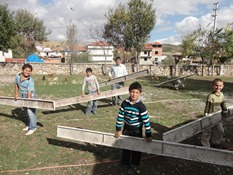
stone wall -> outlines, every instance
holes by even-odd
[[[89,67],[92,68],[93,72],[98,75],[102,75],[104,73],[108,72],[108,70],[111,66],[113,64],[95,64],[91,63],[75,64],[71,65],[67,64],[37,63],[32,63],[33,69],[33,74],[45,75],[52,74],[60,75],[61,74],[85,74],[85,70]],[[196,75],[201,75],[202,66],[178,66],[176,67],[172,66],[152,65],[138,65],[126,64],[127,69],[128,73],[132,73],[133,71],[137,71],[146,69],[150,69],[151,75],[163,76],[172,75],[188,75],[194,73],[198,74]],[[217,75],[224,75],[228,76],[233,75],[233,65],[228,65],[220,66],[219,65],[212,67],[204,66],[204,75]],[[21,69],[23,64],[21,63],[0,63],[0,75],[14,75],[21,71]]]

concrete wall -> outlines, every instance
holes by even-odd
[[[50,74],[70,74],[71,71],[73,75],[74,74],[85,74],[85,70],[89,67],[92,68],[93,72],[98,75],[102,75],[104,71],[105,72],[108,71],[112,64],[95,64],[91,63],[89,64],[85,63],[81,64],[74,64],[71,66],[68,64],[60,63],[56,64],[44,63],[32,63],[33,69],[33,74],[45,75]],[[202,66],[187,66],[177,67],[177,69],[174,69],[176,68],[172,66],[150,65],[138,65],[126,64],[127,69],[128,73],[132,73],[133,71],[137,71],[141,70],[148,69],[150,70],[152,75],[163,76],[171,75],[175,75],[175,70],[177,70],[177,75],[188,75],[194,73],[201,75]],[[14,75],[21,71],[21,70],[23,63],[0,63],[0,75]],[[215,66],[213,69],[213,74],[215,75],[219,75],[232,76],[233,74],[233,65],[224,65],[223,68],[219,68],[222,66]],[[205,66],[204,69],[204,75],[212,75],[212,67],[209,67]]]

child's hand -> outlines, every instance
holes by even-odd
[[[17,95],[19,94],[15,95],[15,100],[16,100],[20,97]]]
[[[100,90],[99,91],[98,89],[97,94],[100,95]]]
[[[85,94],[83,93],[85,92],[82,92],[82,96],[83,98]]]
[[[117,138],[119,138],[121,134],[121,131],[116,131],[115,136]]]
[[[151,142],[152,141],[152,137],[147,137],[146,140],[147,142]]]

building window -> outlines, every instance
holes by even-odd
[[[147,61],[147,58],[144,58],[144,61]]]
[[[147,51],[144,51],[144,54],[147,54]]]
[[[158,51],[155,51],[156,56],[158,53]]]

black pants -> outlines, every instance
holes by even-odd
[[[125,165],[134,164],[132,165],[138,166],[140,164],[141,156],[141,152],[134,151],[130,150],[127,150],[123,149],[122,152],[122,164]],[[125,124],[123,131],[123,135],[133,136],[136,137],[142,137],[142,127],[137,129],[132,129],[130,128],[126,125]]]

